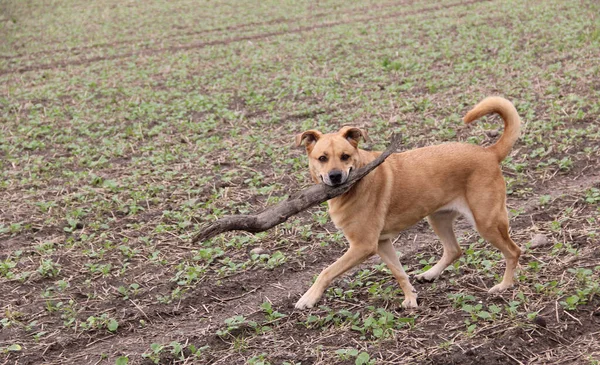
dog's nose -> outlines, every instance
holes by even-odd
[[[342,172],[338,170],[334,170],[329,173],[329,178],[332,184],[340,184],[342,180]]]

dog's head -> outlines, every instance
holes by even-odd
[[[358,128],[345,126],[335,133],[323,134],[316,130],[308,130],[296,136],[296,145],[299,146],[305,144],[309,162],[310,173],[315,183],[322,182],[330,186],[343,184],[348,178],[349,174],[352,170],[361,166],[358,144],[361,138],[368,141],[368,134],[363,130]]]

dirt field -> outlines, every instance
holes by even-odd
[[[3,0],[0,9],[0,364],[597,364],[600,360],[600,6],[597,1],[538,0],[530,1],[287,1],[160,1]],[[417,283],[420,309],[401,310],[402,291],[376,256],[333,283],[317,308],[300,312],[292,307],[319,272],[343,253],[347,243],[328,218],[325,205],[316,207],[263,234],[228,233],[197,245],[189,243],[201,224],[229,214],[256,212],[311,184],[303,151],[292,146],[293,135],[312,127],[331,132],[346,124],[367,128],[373,141],[363,148],[384,149],[393,133],[402,132],[406,149],[451,141],[490,145],[503,130],[497,117],[482,120],[467,128],[460,119],[469,108],[487,95],[503,95],[514,102],[523,120],[523,134],[502,166],[507,185],[512,237],[524,249],[517,286],[501,295],[489,295],[486,290],[499,280],[504,268],[502,256],[461,219],[456,226],[464,256],[434,283]],[[421,273],[441,256],[441,245],[425,221],[400,234],[394,245],[409,275]]]

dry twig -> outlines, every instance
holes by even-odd
[[[342,194],[349,190],[353,185],[382,163],[390,155],[399,149],[401,141],[401,137],[397,135],[393,137],[390,145],[383,153],[370,163],[360,168],[353,171],[346,182],[337,186],[329,186],[322,183],[317,185],[312,186],[296,194],[284,201],[255,215],[239,215],[227,216],[207,225],[201,229],[201,231],[192,238],[192,243],[207,240],[217,235],[228,231],[241,230],[254,233],[264,231],[284,222],[290,217],[317,204],[319,204]]]

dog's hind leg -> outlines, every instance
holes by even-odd
[[[507,215],[503,215],[503,217],[499,217],[497,223],[487,226],[480,227],[478,224],[478,230],[482,237],[491,243],[503,253],[506,261],[506,266],[502,281],[490,289],[489,293],[501,292],[513,286],[514,282],[515,271],[518,265],[518,261],[521,254],[521,250],[509,236],[508,229],[509,228]]]
[[[506,261],[506,266],[502,281],[489,290],[490,293],[501,292],[514,285],[514,281],[515,271],[518,265],[518,261],[521,254],[521,250],[509,236],[509,225],[508,214],[505,203],[504,180],[499,180],[498,185],[502,185],[494,190],[487,189],[483,186],[476,191],[469,192],[473,198],[468,200],[476,203],[470,205],[478,231],[483,238],[491,243],[502,252]]]
[[[430,281],[434,280],[450,265],[462,255],[462,251],[456,239],[453,228],[453,224],[460,212],[455,211],[439,211],[428,216],[428,220],[432,228],[440,239],[443,245],[443,254],[439,261],[435,265],[425,272],[415,277],[416,280],[421,281]]]
[[[377,253],[390,270],[398,282],[404,294],[405,298],[402,304],[402,307],[407,308],[417,308],[417,295],[415,290],[410,283],[409,278],[403,269],[393,247],[391,239],[379,240]]]

